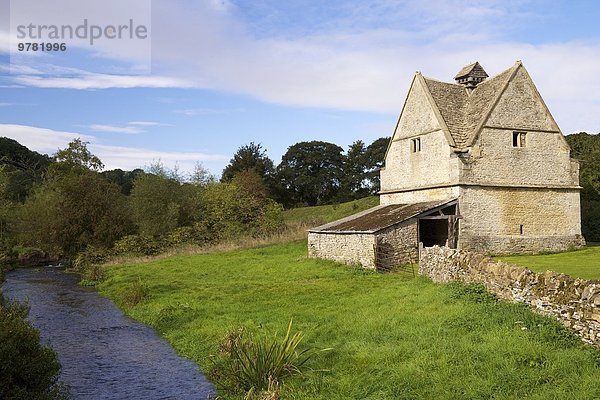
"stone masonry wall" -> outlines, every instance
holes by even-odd
[[[405,225],[392,227],[385,230],[377,234],[378,244],[378,254],[376,254],[377,264],[377,268],[384,270],[388,270],[400,265],[409,264],[413,264],[418,262],[418,238],[417,234],[418,226],[416,219],[413,222]]]
[[[459,167],[460,162],[457,157],[451,155],[451,150],[445,135],[442,130],[419,135],[421,151],[413,152],[411,146],[412,138],[394,139],[391,144],[386,160],[385,169],[381,169],[381,190],[385,191],[454,183],[458,183]]]
[[[308,253],[309,257],[329,259],[347,264],[356,264],[361,265],[366,268],[375,268],[375,257],[374,250],[375,236],[372,234],[347,234],[319,232],[321,233],[310,232],[308,235]]]
[[[516,124],[511,128],[484,128],[473,148],[470,157],[462,158],[460,183],[507,185],[566,186],[578,186],[578,176],[573,174],[573,168],[578,169],[572,163],[570,156],[570,150],[560,132],[550,132],[528,131]],[[513,133],[516,131],[526,132],[526,147],[513,147]]]
[[[574,278],[567,275],[553,272],[537,273],[522,267],[494,261],[488,257],[471,252],[436,246],[422,250],[418,273],[429,276],[434,282],[446,283],[452,281],[481,284],[502,299],[526,303],[539,312],[554,317],[571,329],[586,342],[600,347],[600,282]]]
[[[395,204],[409,204],[421,202],[425,202],[451,199],[455,199],[459,197],[460,190],[458,186],[452,186],[450,187],[438,188],[394,193],[380,194],[380,205]]]
[[[460,212],[463,218],[459,221],[460,231],[459,248],[486,253],[502,254],[509,253],[534,253],[542,251],[556,251],[580,246],[584,244],[580,229],[579,191],[575,189],[570,190],[480,187],[469,186],[461,188],[460,203]]]

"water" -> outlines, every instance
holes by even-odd
[[[3,290],[5,298],[23,301],[28,300],[30,307],[29,319],[40,332],[42,343],[51,345],[58,354],[62,367],[60,380],[69,386],[73,399],[205,399],[214,397],[214,388],[199,371],[195,363],[177,356],[172,348],[151,328],[127,318],[112,302],[100,296],[94,290],[78,286],[79,276],[68,274],[57,268],[46,267],[39,269],[18,269],[7,274]]]

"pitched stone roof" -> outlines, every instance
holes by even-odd
[[[512,67],[493,77],[480,82],[473,90],[468,90],[460,84],[442,82],[428,78],[423,78],[430,93],[457,147],[462,148],[469,145],[471,141],[477,134],[478,129],[501,94],[512,74],[521,63],[517,63]],[[468,69],[472,69],[475,64],[471,64],[459,72],[458,76]]]
[[[452,203],[456,199],[446,199],[448,200],[407,204],[401,204],[381,205],[353,215],[309,230],[310,232],[333,233],[375,233],[384,229],[401,223]]]

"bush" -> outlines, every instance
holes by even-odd
[[[18,264],[18,254],[16,250],[12,248],[8,249],[3,250],[5,251],[0,251],[0,269],[4,268],[8,269],[13,267]],[[2,282],[1,278],[0,282]]]
[[[85,250],[77,254],[77,255],[73,261],[73,268],[80,272],[84,272],[94,266],[100,265],[106,263],[113,254],[110,250],[103,248],[98,248],[91,246]]]
[[[223,390],[238,393],[242,392],[246,394],[246,398],[277,398],[282,380],[286,377],[301,374],[301,368],[316,352],[312,349],[308,349],[298,352],[298,347],[305,335],[299,331],[292,335],[292,322],[290,321],[286,334],[282,340],[265,335],[260,338],[242,328],[229,332],[219,346],[219,357],[213,357],[214,367],[210,374],[212,381],[217,383]]]
[[[175,229],[165,236],[163,241],[165,246],[170,247],[174,247],[187,244],[204,245],[213,241],[213,236],[205,225],[200,223],[197,223],[192,226],[180,227]]]
[[[113,248],[115,254],[124,254],[142,256],[150,256],[158,254],[163,251],[164,246],[161,241],[151,236],[143,235],[128,235],[117,241]]]
[[[31,326],[25,319],[28,311],[26,307],[17,303],[5,304],[0,293],[0,361],[0,399],[59,399],[67,397],[65,389],[56,384],[60,368],[56,353],[51,349],[40,344],[38,331]]]

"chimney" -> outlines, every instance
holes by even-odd
[[[478,84],[484,80],[489,76],[477,61],[466,66],[460,70],[454,79],[459,84],[464,85],[471,92]]]

